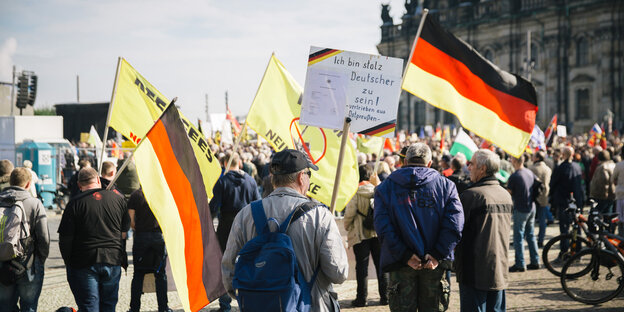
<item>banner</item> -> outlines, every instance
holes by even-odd
[[[310,188],[308,192],[309,196],[329,206],[331,202],[341,140],[342,131],[324,129],[310,126],[303,126],[298,123],[300,118],[302,89],[277,58],[273,55],[270,60],[247,117],[247,125],[259,135],[268,141],[275,151],[280,151],[287,148],[300,150],[306,153],[320,169],[312,174]],[[341,183],[336,203],[335,210],[341,211],[357,190],[359,178],[355,149],[348,143],[345,149]]]
[[[139,143],[160,116],[170,102],[167,98],[163,95],[127,62],[122,57],[116,82],[116,92],[111,104],[109,126],[127,138],[135,144]],[[188,137],[200,167],[203,173],[204,183],[208,197],[212,199],[212,189],[222,171],[217,158],[213,154],[205,138],[200,134],[199,130],[180,113]]]

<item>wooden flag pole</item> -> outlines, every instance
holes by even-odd
[[[409,57],[407,60],[403,74],[401,85],[402,86],[410,63],[418,40],[420,36],[424,23],[429,11],[426,7],[423,11],[419,26],[412,47]]]
[[[236,139],[236,141],[233,147],[232,153],[235,153],[240,143],[241,139],[245,133],[246,132],[247,124],[247,117],[239,135]],[[233,157],[230,157],[227,164],[225,168],[225,171],[228,171],[232,163],[233,159]]]
[[[103,162],[104,153],[106,148],[106,140],[107,140],[109,124],[116,94],[117,90],[118,78],[119,73],[122,59],[122,57],[118,57],[118,61],[113,90],[110,103],[109,108],[107,115],[106,124],[103,138],[102,139],[102,147],[100,156],[98,160],[98,174],[100,173],[102,168]]]
[[[344,156],[344,152],[346,147],[347,141],[349,135],[351,118],[346,117],[343,126],[342,137],[339,155],[336,174],[335,178],[334,185],[331,202],[330,210],[332,214],[335,210],[335,206],[337,199],[340,181],[342,173],[342,169]]]
[[[113,187],[114,183],[117,181],[121,174],[129,164],[129,160],[133,157],[134,152],[139,148],[144,141],[146,136],[150,132],[154,125],[156,125],[157,121],[154,124],[150,129],[140,141],[131,153],[124,161],[122,165],[118,170],[115,176],[111,182],[109,184],[106,189],[109,190]],[[163,111],[163,113],[178,100],[176,96],[170,103]]]
[[[377,175],[377,171],[379,167],[380,162],[382,153],[383,153],[385,145],[385,138],[382,137],[382,143],[378,155],[377,153],[377,158],[374,167],[374,174]]]

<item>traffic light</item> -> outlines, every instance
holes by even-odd
[[[31,77],[30,75],[30,81],[28,97],[28,105],[34,106],[35,101],[36,97],[37,83],[37,79],[38,79],[36,75],[32,75]]]
[[[16,105],[18,108],[23,109],[28,105],[29,95],[29,77],[25,74],[23,73],[19,76],[18,81],[18,92],[17,96]]]

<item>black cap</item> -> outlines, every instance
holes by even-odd
[[[301,170],[306,168],[310,168],[314,170],[318,170],[317,166],[313,164],[305,154],[297,150],[290,149],[286,149],[276,153],[275,153],[271,160],[270,166],[270,170],[272,174],[277,175],[287,174],[297,172]]]
[[[401,150],[399,154],[400,159],[401,158],[405,158],[406,156],[407,151],[409,146],[404,146]]]

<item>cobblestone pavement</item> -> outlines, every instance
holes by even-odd
[[[558,278],[551,274],[545,268],[521,273],[510,273],[511,281],[510,286],[507,290],[507,311],[624,311],[624,294],[604,304],[597,306],[586,305],[572,300],[563,292]],[[46,268],[43,288],[39,302],[39,311],[54,311],[58,308],[64,306],[76,307],[73,297],[66,280],[65,269],[58,248],[58,236],[56,232],[61,216],[49,211],[49,225],[51,233],[51,253],[49,259],[46,263]],[[341,285],[336,285],[335,289],[339,295],[341,307],[345,311],[389,311],[388,306],[380,306],[375,278],[369,280],[369,306],[362,308],[352,308],[349,303],[356,297],[355,267],[352,249],[347,249],[350,261],[350,268],[349,279]],[[132,277],[132,264],[126,273],[122,273],[117,311],[127,311],[130,299],[130,284]],[[156,297],[154,293],[147,293],[142,296],[142,311],[157,311]],[[449,311],[459,311],[459,297],[457,284],[453,275],[452,282],[452,291]],[[182,311],[181,304],[176,292],[171,290],[168,295],[170,307],[176,311]],[[547,239],[559,233],[557,225],[551,225],[547,232]],[[201,311],[216,311],[218,307],[218,302],[213,302]],[[513,265],[513,248],[510,248],[510,265]],[[369,277],[374,276],[374,271],[371,260]],[[337,220],[338,226],[343,230],[341,220]],[[129,240],[128,249],[132,246]],[[524,257],[528,257],[527,250]],[[346,242],[346,233],[343,234]]]

